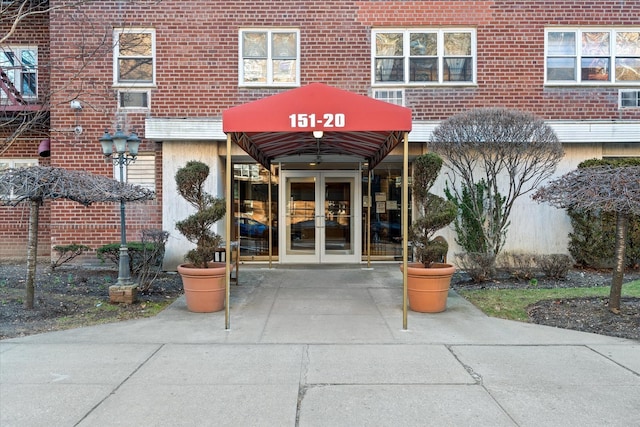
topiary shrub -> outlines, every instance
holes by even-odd
[[[216,198],[204,190],[204,183],[210,172],[209,166],[199,161],[189,161],[185,166],[178,170],[175,177],[178,192],[184,199],[196,209],[195,213],[184,220],[176,222],[176,228],[189,241],[196,244],[196,248],[191,250],[185,255],[185,259],[196,267],[201,268],[208,268],[208,262],[214,259],[216,249],[222,244],[222,237],[210,229],[218,221],[224,217],[226,209],[224,198]]]
[[[446,257],[448,245],[444,239],[434,239],[434,233],[453,222],[457,214],[457,208],[454,203],[429,192],[438,176],[443,163],[442,159],[436,153],[427,153],[416,158],[414,162],[414,169],[412,181],[412,194],[417,210],[415,219],[410,229],[409,238],[415,253],[415,259],[427,268],[436,262],[442,262]]]

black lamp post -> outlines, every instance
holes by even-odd
[[[124,182],[124,166],[136,161],[140,140],[134,132],[127,136],[119,127],[113,136],[105,130],[105,133],[100,139],[104,156],[112,159],[114,165],[119,165],[120,182]],[[121,198],[120,205],[121,241],[119,257],[119,273],[117,283],[120,286],[132,284],[129,266],[130,264],[126,238],[125,211],[125,200]]]

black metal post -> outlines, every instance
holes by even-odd
[[[123,286],[132,284],[130,272],[130,262],[126,238],[125,204],[124,198],[120,200],[120,212],[121,242],[119,256],[119,273],[117,281],[118,285]],[[124,172],[123,168],[126,161],[125,153],[118,153],[118,159],[120,178],[120,182],[124,182]]]

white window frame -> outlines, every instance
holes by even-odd
[[[372,97],[375,99],[386,102],[396,105],[405,106],[405,92],[403,88],[394,87],[390,88],[383,88],[381,87],[373,89]]]
[[[0,171],[7,169],[16,168],[23,168],[27,167],[36,166],[40,164],[37,158],[10,158],[6,159],[1,157],[0,162]],[[0,200],[12,200],[16,198],[14,194],[13,189],[9,195],[0,194]]]
[[[621,85],[630,86],[640,86],[640,81],[626,80],[616,81],[616,59],[619,57],[630,57],[626,55],[617,55],[616,48],[616,34],[619,32],[640,32],[640,27],[622,27],[618,28],[604,27],[550,27],[545,28],[544,51],[544,84],[550,86],[568,86],[572,85],[587,86]],[[607,58],[609,61],[609,76],[608,80],[582,80],[582,57],[588,58],[597,57]],[[583,54],[582,49],[582,34],[587,32],[605,32],[609,33],[609,54],[604,55]],[[548,60],[551,58],[574,58],[575,62],[575,78],[572,80],[548,80]],[[566,32],[575,34],[575,54],[567,54],[549,55],[549,33],[557,33]]]
[[[123,170],[124,182],[140,186],[148,189],[152,191],[156,191],[156,174],[155,161],[156,159],[155,152],[139,152],[136,160],[128,165],[123,165]],[[120,181],[120,166],[114,161],[113,174],[115,180]]]
[[[148,87],[155,87],[156,83],[156,65],[157,61],[156,56],[156,35],[154,29],[144,28],[116,28],[113,32],[113,86],[117,88]],[[119,48],[119,34],[151,34],[151,43],[152,77],[151,81],[119,81],[119,59],[124,58],[149,58],[146,56],[121,56]]]
[[[146,111],[151,109],[151,90],[144,90],[134,89],[130,90],[126,89],[118,90],[118,110],[141,110]],[[147,99],[147,106],[122,106],[122,96],[127,93],[138,93],[145,94]]]
[[[300,33],[299,29],[293,28],[286,28],[243,28],[239,30],[238,55],[238,81],[240,87],[300,87],[300,58],[301,54],[300,43]],[[243,39],[243,34],[248,32],[267,33],[267,54],[266,58],[267,64],[267,73],[265,82],[246,82],[244,72]],[[278,33],[294,33],[296,36],[296,52],[295,61],[296,65],[295,76],[295,81],[291,82],[280,82],[274,81],[273,66],[275,59],[272,54],[272,35]]]
[[[475,28],[465,27],[447,27],[445,28],[385,28],[373,29],[371,35],[371,83],[373,87],[390,86],[475,86],[477,83],[477,64],[478,60],[477,49],[477,36]],[[403,46],[404,78],[402,82],[384,81],[376,81],[376,35],[382,33],[402,33],[403,37]],[[425,81],[410,81],[410,58],[415,58],[410,55],[410,35],[413,33],[429,33],[437,35],[437,59],[438,65],[437,80]],[[471,37],[471,55],[464,55],[472,60],[472,78],[468,81],[454,81],[444,80],[444,63],[445,59],[444,48],[444,36],[448,33],[469,33]]]
[[[36,46],[18,45],[9,45],[0,47],[3,56],[5,52],[10,52],[19,60],[21,59],[23,51],[33,51],[36,63],[34,67],[29,70],[28,74],[33,74],[35,77],[35,89],[33,95],[23,93],[22,90],[23,78],[25,73],[23,71],[24,67],[20,62],[20,65],[14,65],[11,70],[8,70],[4,67],[5,73],[8,71],[13,71],[13,77],[12,82],[17,90],[19,92],[23,99],[30,100],[35,100],[38,96],[38,49]],[[0,97],[3,99],[7,99],[7,95],[4,91],[0,90]]]
[[[620,109],[639,108],[640,108],[640,88],[638,89],[620,89],[619,92],[619,100],[618,104]],[[635,105],[623,105],[623,94],[627,94],[625,93],[633,93],[632,98],[634,99]]]

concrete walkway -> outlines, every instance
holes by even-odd
[[[267,269],[260,266],[242,266],[240,286],[232,286],[231,330],[224,330],[224,313],[198,314],[188,312],[182,298],[155,318],[43,334],[0,342],[0,426],[14,426],[510,426],[632,426],[640,423],[640,342],[490,318],[451,291],[447,311],[439,314],[409,313],[408,330],[402,330],[402,277],[397,265],[375,265],[371,271],[360,266],[340,267]]]

